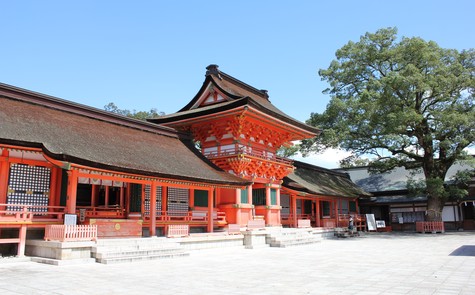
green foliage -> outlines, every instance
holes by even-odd
[[[128,117],[137,119],[145,121],[148,119],[155,118],[164,115],[164,113],[162,112],[158,112],[157,109],[153,108],[149,111],[140,111],[132,110],[132,111],[124,109],[119,109],[114,103],[110,102],[110,103],[104,106],[104,110],[121,115]]]
[[[281,157],[288,158],[289,158],[297,154],[300,148],[300,146],[298,145],[294,145],[292,146],[281,146],[277,151],[277,155]]]
[[[466,158],[465,148],[475,145],[475,110],[474,103],[475,81],[475,51],[472,49],[460,51],[440,48],[434,41],[425,41],[418,37],[408,38],[404,37],[397,41],[397,28],[385,28],[373,33],[367,33],[357,42],[349,42],[336,52],[336,58],[327,69],[321,69],[319,73],[323,80],[328,82],[331,86],[323,92],[330,94],[331,99],[324,114],[312,113],[308,123],[324,130],[320,137],[302,142],[301,148],[304,154],[330,147],[339,147],[353,152],[355,156],[370,155],[372,167],[381,171],[404,165],[407,169],[422,168],[426,177],[426,191],[443,198],[445,194],[441,192],[437,179],[444,179],[447,171],[456,160]]]

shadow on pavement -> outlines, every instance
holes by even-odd
[[[455,250],[449,255],[451,256],[475,256],[475,245],[464,245]]]

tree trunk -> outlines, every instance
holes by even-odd
[[[425,216],[426,221],[442,221],[442,212],[444,205],[444,201],[440,198],[438,197],[428,196],[427,202],[427,206],[426,217]]]

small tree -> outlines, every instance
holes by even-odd
[[[377,171],[387,171],[399,166],[408,169],[422,169],[425,178],[424,189],[428,199],[427,220],[441,220],[441,211],[450,193],[444,182],[447,171],[455,162],[466,158],[465,148],[475,145],[475,115],[474,100],[475,78],[475,53],[473,49],[460,51],[440,48],[434,41],[427,42],[419,38],[403,38],[397,42],[397,28],[379,29],[375,34],[367,33],[357,42],[349,42],[336,52],[336,60],[332,61],[328,69],[319,70],[319,75],[331,85],[324,93],[331,94],[331,100],[323,114],[312,113],[308,123],[324,130],[320,137],[304,141],[301,146],[303,154],[329,147],[339,147],[353,152],[355,156],[371,155],[370,168]]]

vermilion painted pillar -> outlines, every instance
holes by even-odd
[[[277,215],[277,219],[278,219],[277,221],[280,226],[281,224],[281,216],[280,199],[280,188],[276,188],[276,201],[277,206],[279,206],[278,214]]]
[[[17,255],[21,257],[24,256],[25,250],[26,240],[27,226],[26,224],[22,224],[19,230],[19,239],[20,241],[18,245],[17,251]]]
[[[317,227],[321,227],[320,210],[320,200],[318,199],[316,199],[316,225]]]
[[[241,194],[242,190],[240,189],[236,189],[235,192],[235,202],[237,205],[236,212],[235,210],[236,218],[236,223],[240,225],[241,225],[242,220],[241,217],[241,211],[240,207],[241,201]]]
[[[335,219],[336,227],[339,227],[339,212],[338,199],[336,199],[334,203],[335,203]]]
[[[66,210],[68,214],[75,214],[76,209],[77,195],[78,174],[77,170],[73,169],[68,172],[69,176],[68,179],[67,196],[66,205]]]
[[[150,236],[156,236],[156,198],[157,186],[156,182],[152,182],[151,186],[150,199],[150,217],[149,230]]]
[[[51,173],[51,179],[49,192],[48,203],[49,206],[53,206],[56,204],[56,200],[57,192],[56,193],[57,186],[56,181],[57,183],[57,176],[59,172],[59,168],[55,167],[53,167],[50,169]]]
[[[296,195],[290,195],[291,199],[292,219],[293,227],[297,227],[297,204]]]
[[[211,233],[213,232],[213,222],[214,224],[213,215],[213,188],[209,188],[211,189],[208,189],[208,222],[207,231]]]
[[[0,203],[4,205],[7,201],[8,183],[9,165],[8,158],[8,154],[9,154],[7,149],[3,149],[0,160]]]
[[[271,190],[270,185],[267,185],[265,189],[266,199],[266,209],[265,214],[266,214],[265,218],[266,222],[266,226],[268,223],[270,226],[271,222],[271,212],[270,208],[271,204]]]
[[[168,215],[168,187],[166,186],[162,186],[162,199],[161,197],[162,205],[162,216],[164,215]],[[165,236],[167,235],[168,231],[168,227],[165,225],[163,229],[163,232]]]
[[[194,194],[195,190],[193,189],[189,189],[189,207],[194,207]]]

